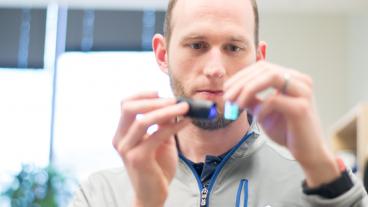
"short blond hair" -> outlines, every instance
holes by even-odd
[[[172,17],[172,12],[178,0],[169,0],[169,1],[165,17],[164,26],[164,35],[167,40],[167,42],[170,42],[170,40],[172,32],[172,27],[171,23]],[[258,45],[259,41],[259,17],[258,6],[256,0],[250,0],[252,4],[255,20],[255,45]]]

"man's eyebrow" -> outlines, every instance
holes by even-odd
[[[229,39],[230,41],[235,42],[240,42],[247,43],[250,41],[246,40],[248,39],[242,36],[231,36]]]
[[[183,36],[182,40],[201,40],[206,39],[206,36],[199,34],[189,34],[184,36]]]
[[[181,41],[201,40],[205,40],[209,38],[206,35],[193,33],[193,34],[184,35]],[[230,37],[226,38],[227,40],[228,41],[233,42],[237,42],[242,43],[249,44],[249,40],[245,37],[240,35],[235,35],[233,36],[228,36]]]

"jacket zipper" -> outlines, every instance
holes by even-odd
[[[198,175],[196,171],[189,162],[183,155],[179,155],[179,158],[184,161],[184,162],[189,168],[192,172],[196,179],[200,192],[200,207],[202,207],[202,204],[203,202],[205,207],[207,203],[207,197],[208,191],[207,186],[203,186],[199,176]],[[206,198],[203,201],[202,198],[202,194],[204,194]],[[207,190],[204,190],[205,189]]]
[[[206,207],[207,203],[208,187],[208,183],[204,185],[201,191],[201,196],[200,207]]]
[[[220,165],[219,169],[215,170],[215,172],[213,176],[208,183],[203,186],[199,176],[198,175],[195,170],[184,156],[180,155],[179,154],[179,158],[183,160],[186,165],[190,168],[196,179],[200,190],[200,207],[207,207],[208,203],[208,199],[210,192],[212,189],[214,183],[217,178],[217,176],[222,169],[227,160],[231,157],[231,156],[241,145],[244,142],[250,137],[254,134],[253,131],[252,133],[248,133],[234,148],[222,161]]]

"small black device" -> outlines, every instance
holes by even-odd
[[[185,102],[189,104],[189,110],[187,114],[184,115],[195,119],[205,119],[212,120],[216,118],[217,116],[217,114],[216,103],[210,101],[202,100],[197,100],[180,97],[178,98],[177,99],[177,103]]]

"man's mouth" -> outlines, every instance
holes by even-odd
[[[205,89],[203,90],[197,90],[197,96],[198,94],[200,98],[211,100],[215,99],[222,98],[222,97],[224,93],[222,90],[216,90],[208,89],[210,90]]]

